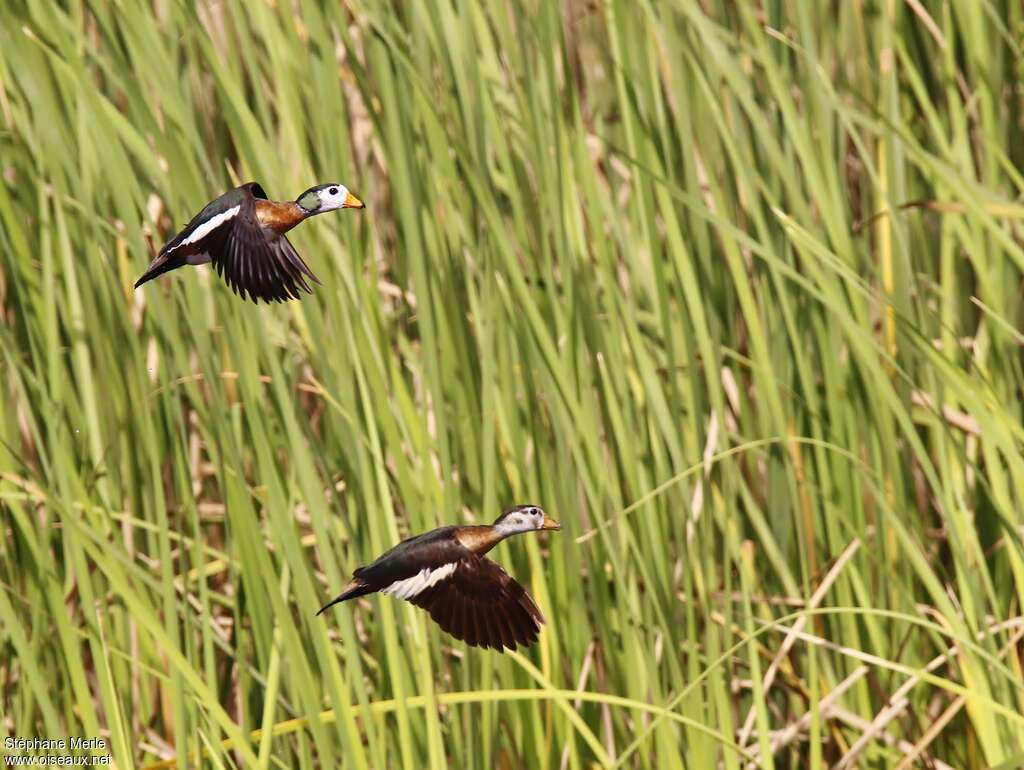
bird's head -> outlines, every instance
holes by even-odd
[[[519,505],[505,512],[495,521],[493,526],[502,534],[506,536],[530,531],[543,530],[561,530],[561,525],[547,514],[543,509],[535,505]]]
[[[337,183],[329,183],[315,186],[310,188],[300,195],[296,200],[297,205],[310,215],[322,213],[343,208],[365,208],[363,202],[349,191],[345,186]]]

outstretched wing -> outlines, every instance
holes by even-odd
[[[215,268],[233,290],[244,298],[248,295],[255,301],[281,301],[301,298],[300,289],[311,294],[311,288],[306,279],[320,283],[292,246],[286,237],[260,225],[255,216],[255,207],[251,198],[248,207],[244,206],[233,226],[225,231],[223,243],[218,248],[208,249]]]
[[[472,646],[489,647],[501,651],[503,647],[514,650],[518,644],[527,646],[536,641],[541,626],[545,621],[541,612],[525,589],[494,562],[484,557],[470,553],[455,562],[432,569],[428,575],[412,577],[402,584],[389,585],[384,591],[406,599],[429,612],[433,620],[448,633]]]

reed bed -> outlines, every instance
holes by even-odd
[[[1024,465],[1022,323],[1021,4],[1004,0],[802,2],[717,0],[404,2],[11,0],[0,5],[0,738],[102,737],[117,767],[372,768],[1011,768],[1024,764],[1022,646]],[[361,565],[404,535],[448,523],[489,521],[515,502],[537,502],[563,522],[562,533],[507,542],[495,556],[530,589],[549,619],[538,646],[507,656],[465,647],[405,603],[370,597],[319,618],[313,613]],[[268,307],[240,302],[208,268],[191,268],[131,290],[155,250],[213,196],[252,178],[280,200],[323,180],[345,182],[369,208],[312,220],[290,236],[324,283],[303,301]]]

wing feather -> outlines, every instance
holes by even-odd
[[[428,611],[435,622],[451,635],[473,646],[516,649],[517,644],[525,646],[535,642],[544,618],[525,589],[494,562],[484,557],[469,553],[458,561],[456,569],[447,578],[409,598],[411,602]]]
[[[475,602],[466,603],[470,617],[470,633],[467,635],[466,642],[472,646],[486,646],[486,641],[483,626],[484,625],[480,606]]]

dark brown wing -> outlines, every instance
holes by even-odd
[[[217,271],[234,291],[245,298],[247,294],[255,301],[282,301],[301,298],[300,290],[311,293],[307,277],[314,282],[320,283],[284,236],[263,228],[254,218],[250,221],[239,221],[227,236],[221,249],[209,251]]]
[[[448,578],[409,598],[411,602],[428,611],[435,622],[449,634],[473,646],[515,649],[518,643],[526,647],[536,641],[540,627],[544,622],[543,615],[525,589],[505,572],[498,564],[484,557],[470,553],[458,561],[456,568]]]
[[[216,248],[207,249],[218,272],[232,289],[244,298],[248,295],[255,301],[281,301],[300,298],[300,289],[310,294],[311,289],[306,277],[319,284],[316,277],[284,236],[260,225],[256,217],[254,197],[248,196],[231,227],[225,229],[223,240]]]

